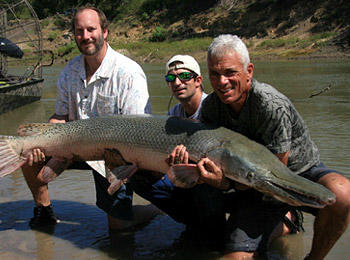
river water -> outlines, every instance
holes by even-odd
[[[218,255],[191,248],[185,244],[181,237],[184,226],[172,220],[167,215],[160,215],[136,230],[109,237],[105,214],[95,206],[95,193],[92,175],[87,171],[71,171],[66,172],[49,185],[51,198],[56,213],[62,221],[53,230],[33,231],[28,226],[34,203],[20,171],[0,179],[0,259],[44,259],[48,260],[75,259],[203,259],[217,259]],[[260,81],[270,83],[290,98],[308,125],[312,137],[320,149],[322,161],[328,166],[338,170],[350,178],[350,137],[350,61],[318,61],[296,61],[272,62],[260,61],[255,63],[255,78]],[[46,122],[54,110],[56,91],[56,81],[63,66],[55,66],[44,69],[45,85],[43,95],[41,100],[4,114],[0,115],[0,135],[15,135],[18,125],[31,122]],[[277,241],[270,250],[271,259],[301,259],[309,251],[311,243],[313,216],[305,214],[305,225],[306,232],[299,235],[291,235]],[[166,114],[170,96],[164,80],[164,64],[145,64],[143,67],[148,79],[153,114]],[[347,230],[326,259],[347,259],[350,252],[350,230]],[[211,90],[208,80],[206,66],[202,64],[205,90],[208,94]],[[312,98],[308,97],[331,85],[330,90]],[[134,200],[135,204],[147,204],[147,202],[136,196]]]

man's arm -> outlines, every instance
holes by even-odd
[[[49,119],[49,123],[64,123],[68,121],[68,115],[59,115],[56,114],[52,115]]]
[[[120,86],[119,92],[119,96],[121,101],[119,105],[119,110],[115,112],[122,114],[150,114],[151,110],[148,90],[146,77],[142,70],[135,68],[133,75],[126,74],[125,79],[123,86]]]
[[[290,152],[291,151],[288,151],[284,153],[275,154],[281,162],[287,166],[288,164],[288,159]]]
[[[225,177],[220,167],[219,167],[212,161],[208,158],[203,158],[198,162],[197,166],[200,174],[200,178],[198,184],[205,183],[219,189],[224,190],[228,190],[234,186],[234,188],[240,190],[244,190],[249,187],[243,184],[237,183]],[[183,145],[177,145],[172,152],[165,161],[171,166],[178,163],[187,164],[189,163],[189,156],[185,146]]]
[[[208,158],[202,158],[198,163],[197,165],[201,176],[200,177],[199,183],[206,183],[216,188],[223,190],[228,190],[232,188],[239,190],[245,190],[249,188],[249,187],[243,184],[234,181],[229,179],[230,178],[225,177],[220,167],[219,167],[212,161]]]
[[[233,181],[224,176],[220,168],[209,159],[207,158],[202,158],[198,163],[198,168],[200,172],[201,177],[200,178],[200,182],[205,183],[222,190],[226,190],[230,188],[232,184]],[[290,153],[290,151],[286,151],[288,152],[277,154],[275,154],[281,162],[287,166],[288,161],[288,157]],[[244,190],[248,188],[246,185],[234,182],[234,187],[239,190]]]
[[[197,165],[201,175],[200,180],[201,183],[206,183],[216,188],[223,190],[228,190],[231,186],[230,180],[223,175],[222,171],[214,162],[207,158],[202,158],[198,163]]]

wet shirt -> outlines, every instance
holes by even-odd
[[[109,45],[107,51],[100,66],[91,78],[89,83],[86,80],[86,76],[84,64],[84,56],[82,55],[76,57],[70,61],[61,73],[58,82],[58,92],[55,110],[57,115],[68,115],[69,121],[107,115],[124,114],[139,114],[150,113],[149,93],[148,93],[146,77],[142,69],[137,63],[113,50]]]
[[[231,107],[221,102],[221,101],[214,91],[204,101],[202,105],[201,116],[201,121],[219,126],[223,126],[232,130],[236,131],[261,144],[268,148],[273,154],[283,153],[290,151],[288,162],[288,167],[293,171],[297,173],[303,172],[315,165],[319,164],[319,152],[317,147],[311,139],[310,134],[304,121],[288,98],[271,86],[253,79],[251,88],[247,99],[239,115],[236,115]]]
[[[194,120],[199,120],[201,107],[202,105],[203,100],[208,96],[206,93],[202,92],[202,95],[199,107],[198,108],[194,114],[188,117],[181,103],[178,104],[174,106],[168,111],[167,115],[172,116],[177,116],[185,118],[196,119]]]

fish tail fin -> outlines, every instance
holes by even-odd
[[[0,177],[3,177],[13,172],[19,168],[26,162],[27,158],[21,156],[22,146],[23,148],[23,142],[19,142],[19,138],[12,136],[0,136]]]

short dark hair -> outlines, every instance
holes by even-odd
[[[73,35],[75,32],[75,23],[77,15],[78,14],[83,11],[89,9],[94,11],[98,14],[102,31],[109,28],[108,27],[109,23],[103,11],[98,8],[88,4],[80,7],[75,11],[71,22],[72,29]]]

